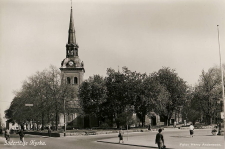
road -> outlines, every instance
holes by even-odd
[[[16,145],[4,145],[3,138],[1,138],[0,144],[0,148],[3,149],[21,149],[19,148],[28,149],[32,148],[39,149],[104,149],[109,148],[111,149],[116,148],[115,144],[111,144],[101,143],[96,142],[97,140],[102,139],[111,138],[116,137],[114,136],[118,134],[109,134],[107,135],[86,136],[72,136],[57,138],[53,138],[38,136],[26,135],[25,137],[25,141],[29,143],[28,144],[24,146],[15,144]],[[14,135],[11,138],[11,142],[12,140],[15,142],[19,141],[19,137]],[[47,144],[45,145],[38,145],[34,146],[35,143],[33,142],[41,142]],[[123,146],[123,149],[127,149],[131,147],[128,146]]]
[[[124,137],[124,144],[118,144],[118,138],[116,133],[112,134],[95,135],[85,136],[70,136],[58,138],[53,138],[38,136],[30,135],[26,135],[25,138],[27,145],[24,146],[16,144],[12,145],[4,145],[4,138],[0,138],[0,149],[21,149],[19,148],[27,149],[33,148],[38,149],[114,149],[118,148],[123,149],[135,149],[154,148],[156,149],[156,145],[154,144],[154,140],[156,132],[140,132],[136,133],[130,133],[127,139],[125,132]],[[173,149],[171,148],[176,148],[189,149],[190,147],[196,149],[200,148],[201,149],[205,148],[210,149],[222,149],[224,146],[224,136],[213,136],[210,134],[210,130],[196,130],[195,136],[191,139],[187,131],[181,130],[176,131],[165,131],[163,132],[166,142],[167,147]],[[222,145],[219,147],[212,147],[184,146],[191,143],[198,144],[195,142],[200,142],[220,144]],[[12,135],[11,141],[15,142],[19,141],[18,135]],[[105,140],[112,143],[97,142],[96,141],[100,141]],[[129,142],[135,144],[140,144],[138,145],[125,145]],[[36,147],[35,145],[36,142]]]

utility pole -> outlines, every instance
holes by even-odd
[[[219,31],[219,25],[217,25],[218,37],[219,52],[220,62],[221,75],[221,79],[222,91],[222,100],[220,102],[224,101],[223,102],[224,106],[225,104],[224,99],[225,101],[224,96],[224,87],[223,74],[222,61],[220,48],[220,44]],[[224,117],[225,105],[223,110],[222,108],[221,115],[222,118],[224,123]],[[218,134],[221,134],[220,130],[221,132],[221,121],[219,124],[219,130]],[[223,118],[222,115],[222,110],[223,112]]]
[[[65,105],[65,99],[63,99],[64,105],[64,136],[66,136],[66,118]]]
[[[224,102],[224,87],[223,74],[222,61],[220,48],[220,44],[219,33],[219,25],[217,25],[218,33],[218,40],[219,50],[220,64],[221,73],[222,87],[222,99]],[[224,109],[225,111],[225,106]]]

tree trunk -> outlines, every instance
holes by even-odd
[[[50,110],[48,110],[48,124],[50,124]]]
[[[142,127],[146,126],[145,125],[145,115],[142,115]]]
[[[206,115],[206,123],[209,125],[213,124],[212,123],[212,119],[210,115]]]
[[[58,112],[56,110],[55,121],[56,127],[55,125],[56,132],[58,129]]]
[[[55,127],[56,132],[58,130],[58,104],[57,101],[55,102],[56,105],[55,105],[55,109],[56,111],[55,111],[56,113],[55,113],[56,115],[55,115],[55,125],[57,125]],[[64,112],[65,112],[65,111]],[[64,113],[65,114],[65,113]]]
[[[119,123],[116,123],[118,129],[120,127]]]
[[[44,112],[42,112],[42,125],[41,130],[44,130]]]
[[[210,115],[210,126],[212,123],[212,117]]]
[[[167,121],[167,126],[170,126],[170,119],[172,118],[168,118]]]

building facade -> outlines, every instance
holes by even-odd
[[[78,52],[79,47],[76,41],[75,30],[73,16],[73,10],[71,6],[70,18],[68,34],[68,41],[66,45],[66,56],[61,63],[61,68],[60,66],[61,74],[61,78],[64,83],[72,85],[74,87],[74,91],[77,92],[81,83],[83,82],[84,73],[85,73],[84,65],[83,61],[80,60]],[[78,114],[80,113],[67,113],[65,118],[67,123],[67,124],[71,124],[71,127],[79,128],[83,128],[84,124],[83,121],[83,117]],[[62,126],[64,125],[64,114],[59,114],[59,125]],[[76,96],[75,102],[78,102],[78,98]],[[77,107],[72,107],[75,108],[79,108]]]

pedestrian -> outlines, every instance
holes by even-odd
[[[162,133],[162,129],[159,129],[157,135],[156,133],[155,144],[159,145],[158,146],[158,149],[162,149],[166,147],[164,141],[163,134]]]
[[[24,142],[24,133],[22,129],[20,129],[18,133],[20,138],[20,140],[23,144]]]
[[[49,125],[48,130],[48,134],[50,138],[51,136],[51,127]]]
[[[124,143],[123,139],[123,135],[121,130],[120,130],[118,135],[119,139],[119,144],[121,140],[123,144]]]
[[[190,130],[190,137],[193,137],[194,131],[194,127],[191,123],[189,128]]]
[[[6,129],[5,132],[5,136],[7,143],[9,142],[10,138],[10,133],[9,129]]]
[[[174,128],[176,128],[176,120],[174,123]]]

